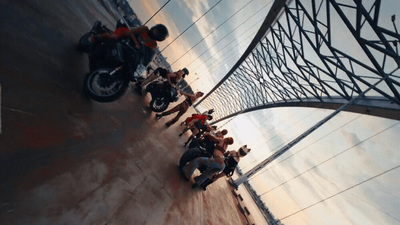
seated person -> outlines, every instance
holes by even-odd
[[[226,156],[225,163],[225,167],[223,171],[211,177],[211,179],[208,179],[200,185],[206,191],[206,187],[210,184],[214,182],[223,176],[230,177],[233,175],[235,168],[236,170],[237,165],[242,157],[246,156],[251,149],[246,147],[248,146],[247,145],[243,145],[238,151],[229,151],[224,154],[225,158]]]
[[[129,37],[131,38],[135,46],[135,48],[140,49],[140,44],[153,49],[157,49],[157,41],[161,41],[165,40],[168,36],[168,30],[163,24],[158,24],[149,29],[147,26],[142,26],[130,29],[125,26],[121,26],[116,29],[113,33],[105,33],[99,34],[92,36],[92,42],[99,41],[106,39],[111,40],[120,40]]]
[[[203,183],[206,179],[210,177],[214,174],[223,171],[225,167],[224,158],[224,153],[226,152],[228,145],[232,145],[234,141],[232,137],[222,138],[215,137],[214,135],[209,134],[209,136],[216,142],[215,149],[213,152],[213,157],[199,157],[190,162],[183,167],[182,170],[186,178],[192,182],[194,187],[196,187]],[[207,168],[199,177],[193,178],[192,176],[195,170],[201,166],[206,166]]]

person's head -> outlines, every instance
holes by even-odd
[[[187,68],[183,68],[182,71],[185,73],[181,76],[186,77],[184,76],[189,75],[189,70]]]
[[[183,77],[181,78],[185,78],[185,76],[189,74],[189,71],[185,68],[182,69],[177,71],[176,73],[177,73],[181,76]]]
[[[208,117],[208,120],[212,120],[214,118],[210,115],[206,116]]]
[[[214,125],[210,128],[212,128],[212,130],[216,130],[217,128],[218,127]]]
[[[225,129],[223,129],[221,132],[221,134],[225,135],[229,132]]]
[[[197,98],[201,97],[205,94],[202,92],[196,92],[196,94],[195,94]]]
[[[186,78],[184,77],[189,74],[189,72],[187,68],[184,68],[178,71],[178,73],[180,73],[182,77],[182,78]]]
[[[226,137],[228,138],[224,138],[224,142],[229,145],[231,145],[235,142],[234,141],[232,137]]]
[[[162,41],[166,39],[169,35],[168,30],[163,24],[158,24],[150,28],[149,35],[151,39],[158,41]]]
[[[246,145],[245,145],[241,147],[240,148],[238,151],[239,155],[242,157],[246,156],[251,149],[246,147],[248,146]]]

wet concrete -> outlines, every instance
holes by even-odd
[[[243,224],[243,220],[234,202],[226,181],[222,179],[210,186],[207,191],[195,190],[179,176],[177,165],[179,158],[184,151],[183,140],[178,138],[178,124],[166,130],[163,125],[168,118],[156,122],[153,115],[145,106],[148,99],[133,93],[131,88],[120,100],[110,103],[97,103],[82,95],[82,82],[88,70],[87,56],[76,51],[76,44],[80,36],[89,30],[93,22],[98,19],[112,27],[115,21],[96,0],[0,1],[0,67],[2,132],[0,138],[0,224]]]

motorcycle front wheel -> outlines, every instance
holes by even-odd
[[[163,98],[155,98],[150,101],[150,105],[149,106],[152,111],[157,112],[161,112],[167,109],[169,105],[169,101],[167,99]]]
[[[84,82],[83,88],[85,93],[91,98],[96,101],[103,102],[110,102],[115,100],[122,96],[125,92],[128,86],[128,81],[124,80],[122,76],[116,79],[112,79],[110,72],[114,70],[110,68],[102,68],[94,71],[86,76]]]

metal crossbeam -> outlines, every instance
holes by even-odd
[[[360,94],[382,77],[386,77],[382,83],[374,88],[354,105],[345,110],[400,120],[400,69],[400,59],[398,48],[400,37],[394,24],[382,24],[381,20],[389,18],[380,18],[381,0],[364,1],[358,0],[351,2],[347,0],[312,0],[308,1],[294,0],[292,1],[275,1],[260,30],[244,54],[218,85],[197,104],[205,108],[214,108],[215,123],[238,114],[265,108],[284,106],[300,106],[336,109]]]

